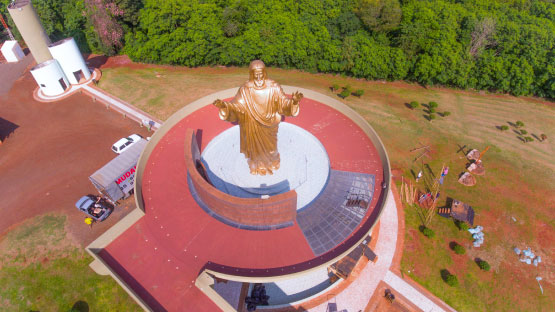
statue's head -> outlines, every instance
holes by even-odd
[[[255,60],[250,63],[249,68],[249,76],[250,80],[254,83],[255,88],[260,88],[264,87],[265,81],[267,77],[266,69],[265,68],[265,64],[260,60]]]

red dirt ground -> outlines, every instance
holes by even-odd
[[[32,96],[32,91],[38,86],[28,71],[13,86],[7,96],[0,98],[0,117],[18,126],[0,146],[0,195],[2,199],[0,203],[0,235],[28,218],[41,214],[52,212],[59,212],[68,216],[68,228],[70,232],[77,233],[75,237],[84,246],[116,222],[134,207],[133,201],[126,201],[122,206],[115,209],[114,214],[104,222],[95,225],[90,231],[83,221],[85,215],[77,210],[74,205],[77,199],[86,194],[96,194],[96,190],[88,180],[89,175],[94,172],[116,156],[110,149],[111,145],[120,138],[135,132],[145,137],[149,135],[146,129],[97,103],[93,102],[87,95],[75,94],[59,102],[43,103],[35,101]]]
[[[99,255],[154,309],[178,310],[184,307],[193,307],[198,311],[213,311],[218,309],[192,284],[205,264],[215,263],[241,270],[243,275],[248,273],[249,269],[259,269],[258,274],[266,269],[288,272],[298,271],[300,267],[312,267],[321,260],[315,257],[297,225],[283,229],[271,231],[247,231],[228,226],[207,215],[195,202],[188,190],[183,155],[184,134],[187,127],[194,129],[202,129],[202,148],[206,145],[213,137],[232,125],[218,120],[216,107],[208,106],[196,112],[179,123],[160,141],[150,156],[143,180],[143,193],[146,215],[102,251]],[[375,148],[354,123],[333,109],[305,98],[301,104],[303,112],[296,118],[287,118],[287,122],[301,126],[316,136],[327,149],[332,169],[376,174],[374,194],[371,207],[376,207],[381,194],[382,168]],[[370,209],[363,222],[372,221],[374,209]]]

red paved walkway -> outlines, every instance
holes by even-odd
[[[205,265],[210,262],[236,268],[257,269],[255,273],[260,275],[266,270],[289,273],[313,266],[318,262],[298,226],[272,231],[254,231],[242,230],[226,225],[207,215],[196,203],[189,192],[184,161],[185,128],[201,130],[201,145],[203,149],[215,135],[233,125],[219,120],[216,107],[208,106],[187,117],[169,131],[152,152],[143,179],[143,187],[146,215],[99,254],[154,310],[175,311],[194,308],[195,311],[218,311],[217,307],[201,292],[194,285],[194,281]],[[374,197],[362,224],[372,224],[376,215],[376,205],[382,194],[383,169],[377,151],[359,127],[342,114],[324,105],[305,98],[302,102],[300,117],[285,119],[309,131],[321,141],[328,153],[332,169],[374,174],[376,178]]]

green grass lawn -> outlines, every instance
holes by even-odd
[[[408,152],[422,143],[431,147],[430,158],[422,158],[436,173],[444,163],[451,169],[441,189],[440,206],[450,197],[469,203],[476,211],[475,223],[484,226],[485,244],[479,248],[471,248],[471,235],[457,229],[451,220],[435,217],[430,225],[436,234],[435,239],[427,239],[418,230],[419,220],[414,210],[406,209],[406,241],[401,270],[459,311],[547,311],[555,305],[554,286],[552,278],[555,268],[550,261],[555,255],[553,245],[555,234],[553,207],[555,200],[555,143],[555,105],[542,100],[438,88],[427,88],[405,83],[372,82],[343,77],[269,68],[269,77],[284,85],[292,85],[310,89],[339,99],[329,88],[335,83],[366,91],[361,98],[351,96],[342,101],[362,115],[377,132],[386,146],[393,169],[400,170],[406,179],[412,179],[412,172],[420,171],[421,163],[412,161],[419,154]],[[216,91],[241,85],[249,76],[246,68],[179,68],[146,66],[138,69],[120,68],[104,69],[100,87],[163,120],[192,101]],[[465,187],[457,182],[458,175],[465,171],[466,161],[459,147],[482,149],[490,148],[483,158],[487,174],[477,177],[477,186]],[[500,131],[497,127],[518,121],[522,120],[529,135],[545,133],[549,139],[543,142],[523,143],[512,127],[509,131]],[[520,263],[512,252],[512,246],[530,247],[545,260],[537,268]],[[405,105],[413,101],[427,103],[433,100],[439,104],[438,112],[449,111],[452,115],[428,121],[423,107],[412,110]],[[445,268],[458,277],[459,285],[451,288],[441,278],[440,272]],[[452,240],[468,248],[465,255],[456,255],[448,246]],[[478,257],[486,260],[493,266],[490,272],[482,272],[473,260]],[[545,277],[542,283],[546,294],[541,295],[535,279],[537,275]]]
[[[93,259],[67,237],[64,228],[67,217],[58,215],[43,215],[28,221],[10,232],[0,240],[0,302],[0,311],[142,311],[127,294],[111,277],[98,275],[89,268],[89,264]]]

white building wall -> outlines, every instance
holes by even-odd
[[[59,63],[65,75],[71,84],[79,84],[78,77],[88,80],[90,78],[91,74],[77,45],[73,38],[66,38],[50,45],[49,50],[52,55]]]
[[[53,96],[57,95],[62,94],[65,90],[61,81],[66,85],[66,89],[70,87],[69,83],[62,70],[60,66],[56,60],[49,60],[37,65],[31,69],[31,73],[39,86],[41,90],[45,95],[49,96]]]
[[[23,59],[25,55],[17,41],[13,40],[9,40],[4,42],[1,49],[0,49],[3,55],[7,62],[17,62]]]

